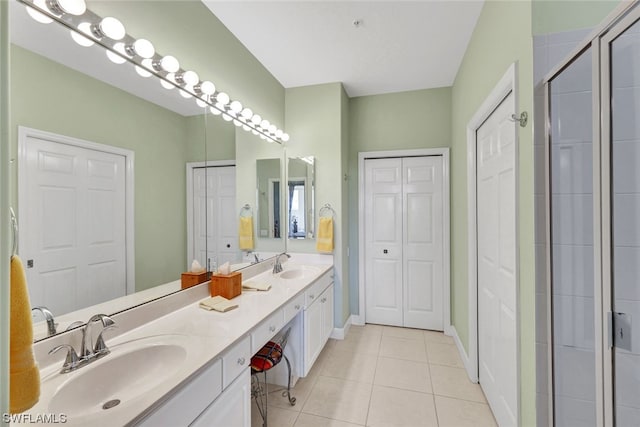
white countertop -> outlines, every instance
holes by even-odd
[[[178,340],[187,350],[187,359],[178,366],[165,366],[171,373],[149,392],[124,400],[117,406],[104,413],[104,418],[95,414],[73,416],[69,414],[67,425],[124,425],[140,418],[162,402],[168,395],[201,369],[217,358],[234,343],[244,337],[261,322],[307,288],[321,276],[334,266],[331,264],[313,264],[319,269],[316,275],[303,279],[284,280],[267,271],[251,278],[252,281],[268,281],[273,285],[268,292],[245,292],[232,300],[238,304],[238,308],[225,313],[204,310],[198,307],[198,300],[184,307],[106,341],[112,353],[89,365],[67,374],[58,374],[61,367],[58,356],[55,364],[40,359],[41,373],[41,401],[29,411],[30,414],[44,414],[53,412],[50,398],[60,387],[86,372],[106,362],[128,346],[122,343],[139,342],[143,343],[152,336],[165,336],[170,340]],[[302,264],[292,258],[289,262],[283,263],[285,271],[293,269]],[[307,257],[300,257],[305,265],[312,264]],[[145,310],[144,305],[134,310]]]

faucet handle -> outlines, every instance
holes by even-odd
[[[75,350],[71,345],[67,344],[62,344],[55,347],[48,352],[49,355],[53,354],[57,352],[63,348],[67,348],[67,354],[62,368],[60,373],[67,373],[76,369],[80,364],[80,360]]]
[[[105,343],[103,337],[103,333],[107,330],[118,328],[117,327],[114,321],[110,321],[113,322],[101,330],[96,341],[93,351],[94,355],[97,357],[103,356],[109,354],[110,352]]]

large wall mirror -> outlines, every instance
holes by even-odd
[[[287,205],[287,237],[290,239],[313,239],[315,235],[315,158],[311,156],[302,157],[288,158],[286,195]]]
[[[82,47],[71,39],[69,30],[56,22],[41,24],[30,18],[21,3],[11,1],[11,112],[13,165],[12,170],[12,203],[19,220],[19,254],[25,264],[32,306],[45,306],[54,315],[58,334],[74,321],[84,321],[97,312],[114,313],[180,289],[179,278],[195,258],[205,266],[210,259],[235,262],[241,256],[235,236],[223,235],[220,230],[236,230],[235,169],[232,162],[220,163],[220,159],[232,159],[235,155],[235,126],[207,113],[191,99],[185,99],[176,88],[165,90],[157,77],[142,78],[143,70],[95,45]],[[34,311],[35,339],[49,335],[40,313]],[[185,171],[188,164],[193,165],[191,179]]]
[[[277,158],[269,159],[256,159],[256,170],[257,184],[256,182],[258,215],[257,222],[257,234],[260,239],[281,239],[284,233],[282,225],[283,198],[282,195],[282,174],[281,159]]]

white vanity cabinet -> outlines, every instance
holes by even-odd
[[[328,272],[317,281],[306,293],[306,297],[307,305],[304,312],[303,322],[304,326],[304,357],[303,376],[307,376],[315,361],[324,347],[333,329],[334,310],[333,279],[332,274]]]
[[[189,425],[192,427],[210,427],[214,426],[237,427],[251,427],[251,378],[250,369],[248,366],[222,394],[208,407],[198,417],[194,422]]]

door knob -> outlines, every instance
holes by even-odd
[[[384,254],[387,254],[388,252],[387,248],[386,250],[385,248],[383,251]]]
[[[229,248],[232,246],[229,244],[227,244],[226,247]]]

